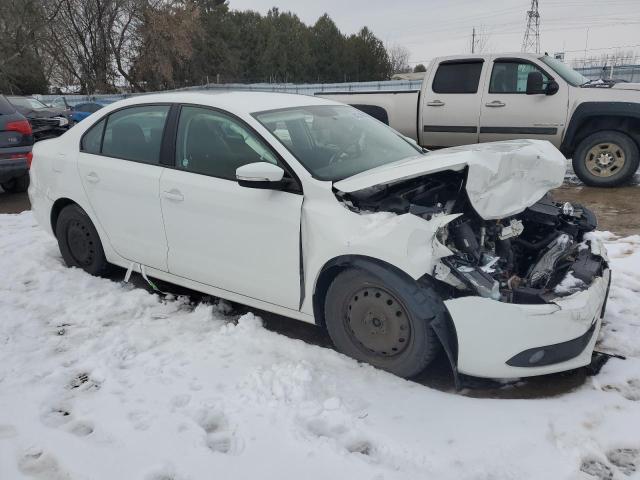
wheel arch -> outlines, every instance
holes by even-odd
[[[314,317],[318,326],[325,327],[324,310],[324,302],[329,287],[338,274],[347,269],[352,268],[358,268],[383,278],[391,272],[402,277],[408,281],[414,281],[408,274],[397,267],[383,260],[373,257],[363,255],[349,254],[335,257],[326,262],[321,269],[316,279],[313,291],[313,309]]]
[[[58,218],[61,212],[66,206],[73,205],[78,205],[78,207],[82,208],[78,203],[74,201],[69,198],[64,197],[56,200],[53,204],[51,209],[50,216],[51,229],[55,237],[56,234],[56,226]]]
[[[431,287],[437,293],[441,291],[438,287],[437,282],[428,273],[416,280],[401,269],[383,260],[373,257],[349,254],[336,257],[326,262],[321,269],[315,283],[312,297],[314,317],[318,326],[326,329],[324,306],[326,295],[329,287],[338,274],[349,268],[362,269],[383,279],[390,275],[414,285],[420,289],[421,285]],[[458,342],[456,328],[441,295],[439,299],[442,305],[442,315],[438,315],[431,325],[444,349],[452,369],[457,386],[458,384],[457,364],[458,352]]]
[[[630,137],[640,149],[640,104],[628,102],[586,102],[579,105],[573,113],[560,148],[561,152],[567,156],[572,155],[582,140],[591,134],[599,131],[610,130],[617,131]]]

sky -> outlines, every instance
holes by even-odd
[[[487,52],[520,51],[526,24],[526,13],[532,0],[416,0],[324,0],[320,1],[276,0],[229,0],[229,8],[241,10],[251,9],[264,13],[273,6],[296,13],[306,24],[313,24],[324,12],[328,13],[344,33],[355,33],[365,24],[388,45],[403,45],[409,50],[411,63],[426,63],[435,56],[470,52],[472,27],[485,34]],[[623,51],[634,50],[640,57],[640,0],[538,0],[541,23],[541,52],[567,52],[567,59],[585,56],[585,47],[589,57],[616,53],[615,47],[624,46]]]

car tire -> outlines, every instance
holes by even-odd
[[[18,193],[25,192],[28,188],[30,180],[28,173],[18,177],[10,180],[1,184],[0,185],[5,192],[10,193]]]
[[[580,142],[574,153],[572,162],[575,174],[587,185],[598,187],[614,187],[629,182],[638,168],[640,161],[640,154],[637,144],[629,136],[617,131],[599,131],[588,136]]]
[[[80,268],[93,275],[98,276],[106,274],[109,270],[110,265],[106,259],[99,235],[92,222],[84,210],[77,205],[68,205],[60,212],[56,224],[56,236],[62,256],[67,266]]]
[[[373,274],[359,269],[349,269],[340,273],[329,286],[325,300],[325,324],[330,337],[338,351],[358,360],[405,378],[413,377],[423,371],[439,351],[440,343],[429,323],[446,310],[439,296],[430,288],[390,271],[384,280]]]

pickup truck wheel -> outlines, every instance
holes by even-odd
[[[587,185],[601,187],[614,187],[629,181],[633,176],[638,167],[640,160],[638,146],[628,135],[615,131],[602,131],[591,134],[580,142],[573,156],[573,168],[578,177]]]
[[[405,280],[394,274],[384,281],[370,273],[357,269],[349,269],[339,274],[329,287],[325,301],[325,321],[328,332],[336,348],[342,353],[405,378],[417,375],[431,362],[439,350],[440,342],[429,324],[441,309],[431,304],[437,297],[434,292],[425,292],[426,288]]]
[[[78,205],[69,205],[62,210],[57,219],[55,231],[61,253],[67,266],[80,268],[93,275],[100,276],[108,272],[110,266],[106,259],[99,236],[93,224],[87,214]]]
[[[24,192],[28,189],[29,183],[29,175],[27,174],[22,175],[22,176],[12,179],[7,182],[1,183],[0,185],[5,192],[10,193],[17,193]]]

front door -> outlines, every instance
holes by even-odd
[[[125,259],[161,270],[167,271],[167,248],[159,197],[159,180],[164,169],[159,161],[164,126],[170,106],[166,105],[146,105],[127,108],[114,112],[87,131],[83,137],[78,160],[78,168],[82,183],[90,204],[98,221],[105,231],[114,250]]]
[[[277,156],[259,137],[238,119],[219,111],[202,107],[183,106],[181,110],[176,141],[176,169],[165,169],[160,182],[161,202],[169,248],[168,260],[170,273],[202,283],[288,308],[299,310],[300,297],[300,223],[302,194],[293,192],[242,187],[235,181],[235,171],[239,166],[260,161],[279,163]]]
[[[484,63],[483,59],[471,58],[472,59],[449,60],[439,63],[424,81],[428,82],[421,99],[421,116],[419,124],[421,140],[420,145],[428,147],[444,147],[478,143],[478,127],[482,92],[481,87],[483,77]]]
[[[556,147],[560,145],[566,121],[568,97],[568,87],[564,81],[559,82],[559,90],[553,95],[538,94],[526,95],[527,76],[531,72],[539,71],[543,76],[543,85],[547,85],[553,78],[540,66],[528,60],[513,58],[495,58],[492,62],[491,76],[484,89],[480,121],[480,142],[485,142],[525,138],[550,140]]]

